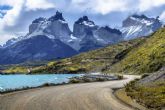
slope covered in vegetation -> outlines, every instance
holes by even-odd
[[[125,86],[125,88],[127,95],[136,100],[136,102],[140,103],[140,104],[145,106],[150,110],[164,110],[165,104],[165,71],[163,70],[152,74],[149,76],[143,78],[139,80],[138,79],[130,82],[130,83]]]
[[[150,73],[158,70],[164,66],[165,66],[165,28],[162,28],[152,35],[147,39],[146,40],[143,44],[133,49],[129,52],[123,60],[112,67],[110,71],[113,72],[122,72],[129,73],[127,72],[138,73]]]
[[[50,62],[47,66],[43,66],[33,69],[33,73],[71,73],[76,73],[87,72],[85,73],[92,72],[104,72],[110,69],[111,66],[120,61],[124,58],[126,54],[139,45],[140,45],[146,40],[143,38],[139,38],[141,39],[137,39],[129,41],[122,42],[118,44],[109,46],[107,47],[92,51],[75,56],[71,58],[64,59],[59,61]]]

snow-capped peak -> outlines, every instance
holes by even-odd
[[[4,48],[14,44],[17,42],[18,42],[24,39],[24,36],[20,36],[16,38],[12,38],[7,41],[2,47],[4,47]]]
[[[93,21],[89,20],[87,16],[84,16],[80,18],[74,23],[84,25],[86,26],[93,27],[95,26],[95,23]]]
[[[144,15],[131,15],[133,16],[129,16],[126,20],[123,21],[121,32],[122,30],[123,35],[125,40],[127,40],[139,37],[146,36],[147,36],[154,32],[162,26],[162,24],[159,20],[157,16],[157,18],[150,18]]]
[[[57,21],[58,20],[65,21],[65,19],[63,17],[62,13],[58,11],[57,11],[55,15],[49,18],[48,17],[48,21]]]
[[[104,26],[106,27],[99,27],[102,28],[112,33],[114,33],[120,35],[123,33],[119,30],[114,28],[115,29],[113,29],[108,26]]]
[[[31,22],[34,23],[41,23],[46,21],[46,18],[40,17]]]

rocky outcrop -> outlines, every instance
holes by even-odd
[[[48,37],[59,39],[62,41],[67,42],[69,40],[70,40],[71,31],[70,30],[68,24],[65,20],[62,15],[63,14],[57,11],[55,15],[47,19],[43,18],[39,18],[33,21],[31,25],[29,27],[29,32],[28,36],[32,36],[39,35],[47,34]]]
[[[78,38],[81,38],[85,36],[88,31],[92,31],[92,32],[96,30],[98,27],[99,26],[95,25],[95,23],[93,21],[89,20],[90,19],[86,16],[84,16],[80,18],[74,23],[73,33],[73,37],[74,36]]]
[[[122,34],[119,30],[115,29],[112,29],[109,27],[108,26],[102,27],[97,26],[95,23],[86,16],[84,16],[80,18],[74,23],[73,34],[73,36],[79,39],[79,46],[80,48],[76,49],[80,52],[83,52],[99,48],[105,46],[109,44],[113,44],[118,42],[122,40]]]
[[[86,37],[82,38],[82,40],[80,42],[80,47],[81,47],[79,51],[80,52],[86,52],[87,51],[96,49],[105,46],[103,45],[97,41],[97,40],[94,36],[92,31],[88,31],[85,36]]]
[[[113,44],[118,42],[122,40],[123,39],[122,36],[122,32],[121,31],[117,29],[113,29],[107,26],[103,27],[98,28],[98,29],[95,33],[95,34],[97,37],[98,41],[102,43],[103,44],[108,45],[109,44]]]

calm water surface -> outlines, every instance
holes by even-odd
[[[26,87],[36,87],[41,85],[45,83],[53,83],[55,84],[64,82],[68,82],[69,80],[69,78],[76,76],[80,76],[80,74],[46,74],[44,75],[0,75],[0,91],[3,91],[7,89],[14,89]]]

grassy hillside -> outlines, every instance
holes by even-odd
[[[49,61],[32,61],[34,62],[30,61],[29,62],[25,62],[20,64],[16,64],[4,65],[0,65],[0,71],[1,69],[0,73],[2,71],[7,74],[13,74],[17,73],[18,75],[18,73],[21,74],[25,74],[29,71],[27,70],[33,68],[46,65]]]
[[[109,67],[113,65],[125,57],[125,55],[129,52],[134,48],[143,43],[146,40],[143,38],[139,38],[141,39],[137,39],[129,41],[122,42],[118,44],[109,46],[107,47],[92,51],[75,56],[71,58],[64,59],[59,61],[50,62],[47,66],[42,66],[34,69],[33,72],[34,73],[42,73],[40,72],[46,73],[44,72],[51,73],[72,73],[89,72],[102,72],[108,69],[109,69]]]
[[[110,72],[122,72],[129,73],[127,72],[138,73],[150,73],[158,70],[164,66],[165,66],[165,28],[162,28],[152,35],[141,45],[133,49],[127,54],[125,58],[118,63],[114,65],[111,69],[112,70],[107,70]]]
[[[136,80],[131,82],[125,86],[127,94],[127,95],[136,100],[136,102],[140,103],[140,104],[145,106],[150,110],[164,110],[165,104],[165,74],[164,70],[151,74],[151,75],[140,80]]]

